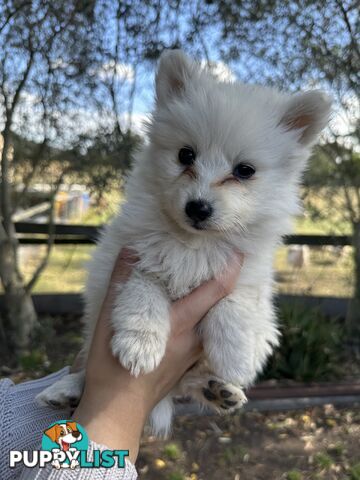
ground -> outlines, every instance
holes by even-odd
[[[341,410],[328,406],[299,411],[275,413],[243,412],[230,417],[208,416],[189,416],[176,418],[171,438],[164,442],[144,435],[137,465],[142,479],[149,480],[317,480],[360,480],[360,405]],[[81,344],[79,317],[41,317],[42,334],[28,356],[23,358],[21,368],[13,371],[3,369],[3,375],[10,375],[15,382],[40,377],[71,363]]]
[[[345,479],[360,480],[360,408],[340,410],[328,405],[304,411],[273,413],[246,412],[228,418],[222,417],[180,417],[176,419],[172,436],[168,441],[159,441],[151,437],[145,437],[141,446],[138,467],[140,478],[148,480],[288,480],[316,479],[335,480]]]

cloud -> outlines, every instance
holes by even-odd
[[[213,76],[220,81],[224,82],[228,82],[232,83],[236,81],[237,79],[236,75],[232,71],[226,64],[221,61],[212,61],[208,62],[204,60],[200,62],[202,67],[208,69]]]
[[[131,83],[134,81],[135,72],[133,67],[129,64],[122,63],[118,63],[113,60],[111,60],[101,65],[101,66],[96,73],[101,80],[106,80],[110,78],[114,75],[114,69],[115,71],[115,76],[117,80],[122,81],[127,81]]]

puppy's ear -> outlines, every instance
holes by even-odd
[[[57,442],[56,441],[59,436],[59,431],[61,427],[57,424],[44,431],[44,434],[48,436],[53,442]]]
[[[303,145],[310,145],[316,140],[317,136],[326,125],[329,119],[331,108],[331,100],[325,93],[319,90],[316,90],[294,95],[288,102],[285,110],[280,121],[280,125],[287,131],[298,130],[298,142]]]
[[[195,68],[196,64],[183,52],[180,50],[165,50],[160,57],[159,65],[156,77],[156,91],[157,103],[160,105],[165,105],[170,100],[182,94],[185,88],[186,83],[191,80],[195,73]]]

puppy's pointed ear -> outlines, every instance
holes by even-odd
[[[288,102],[285,110],[280,121],[280,125],[287,131],[298,130],[299,135],[298,142],[303,145],[310,145],[316,140],[317,136],[326,125],[329,119],[331,108],[331,100],[325,93],[319,90],[315,90],[294,95]]]
[[[186,83],[190,81],[193,77],[195,72],[195,64],[182,50],[165,50],[160,57],[159,65],[156,77],[156,95],[158,105],[165,105],[170,100],[182,94],[185,89]]]
[[[51,441],[56,442],[56,441],[59,436],[59,431],[61,427],[57,424],[44,431],[44,434],[48,436],[51,440]]]

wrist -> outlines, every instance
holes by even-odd
[[[109,449],[124,450],[129,450],[129,454],[130,460],[134,463],[137,457],[142,432],[149,412],[149,408],[145,399],[139,395],[132,392],[125,391],[120,395],[108,395],[107,392],[101,391],[94,394],[89,392],[85,389],[83,396],[76,410],[74,411],[73,418],[84,427],[90,439],[98,443],[106,445]]]

